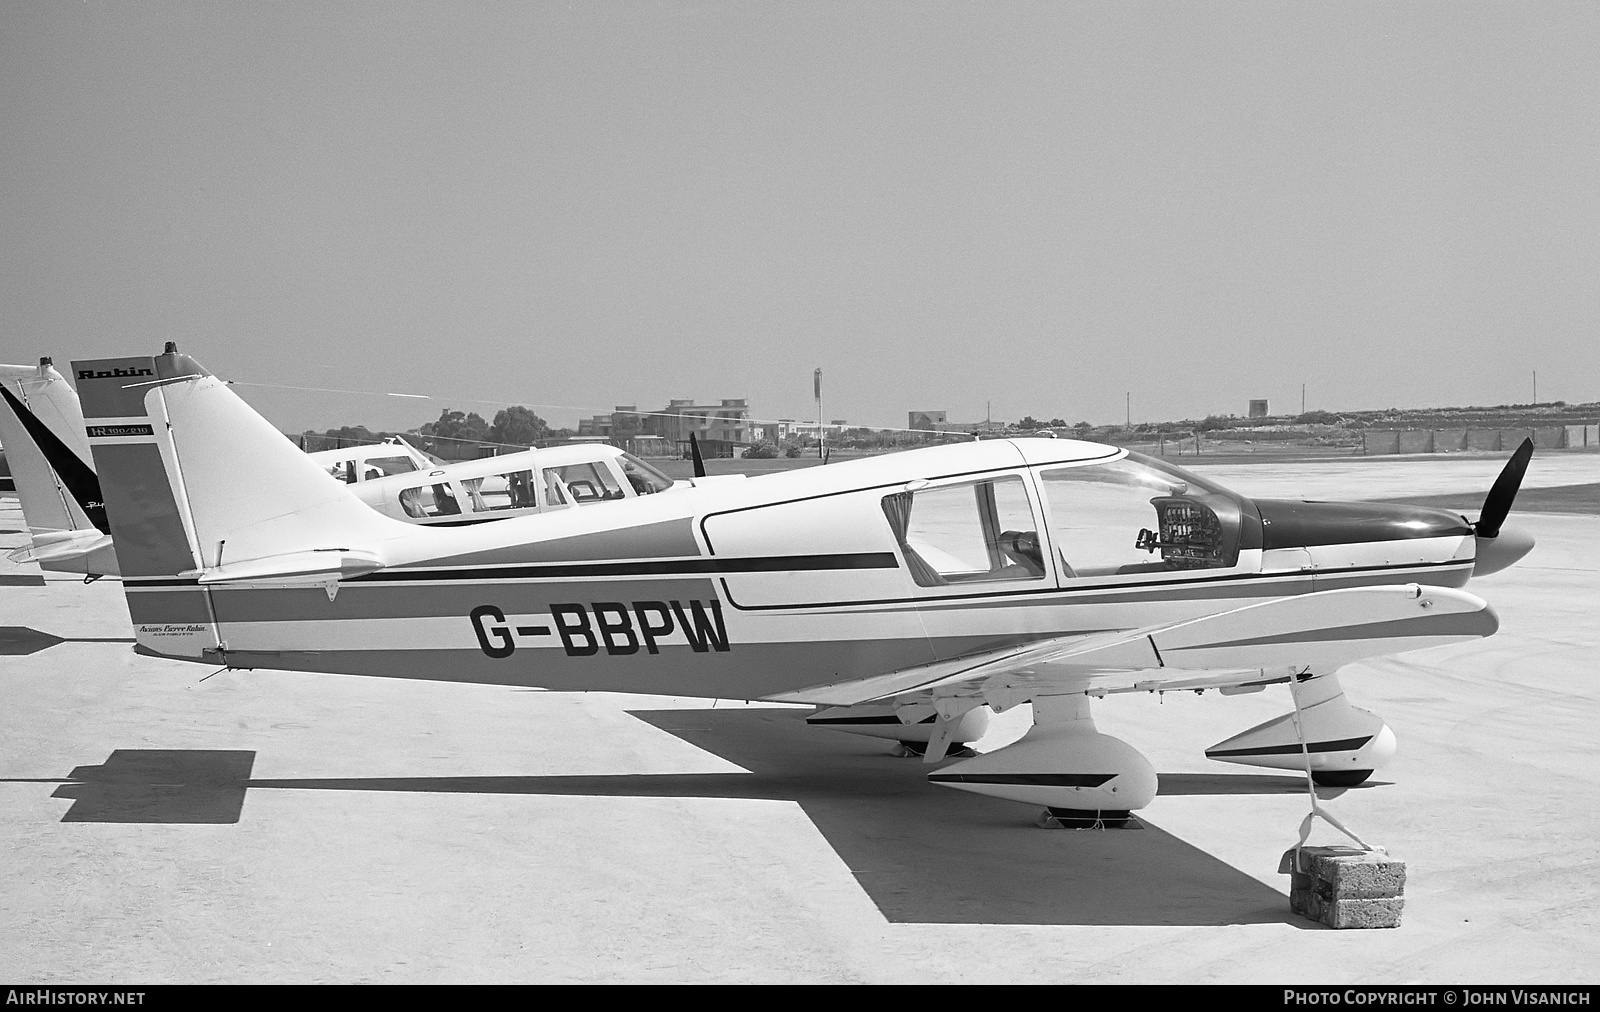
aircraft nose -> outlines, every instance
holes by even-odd
[[[1473,572],[1473,577],[1480,577],[1500,571],[1514,564],[1530,552],[1535,544],[1535,539],[1525,531],[1515,527],[1501,526],[1497,537],[1489,538],[1480,536],[1476,538],[1476,559]]]

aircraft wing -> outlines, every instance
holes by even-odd
[[[925,692],[956,697],[999,689],[1052,693],[1217,687],[1278,679],[1292,670],[1329,673],[1354,660],[1485,637],[1497,631],[1498,618],[1486,602],[1472,594],[1448,588],[1407,585],[1334,590],[1271,600],[1190,620],[1132,630],[1048,638],[978,654],[854,680],[816,686],[768,697],[776,701],[848,706]]]

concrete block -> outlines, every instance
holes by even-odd
[[[1279,871],[1291,876],[1291,911],[1335,928],[1398,927],[1403,906],[1405,864],[1384,854],[1347,847],[1306,847],[1301,850],[1299,868],[1295,866],[1296,852],[1292,848],[1284,854]]]
[[[1391,928],[1399,927],[1404,900],[1400,897],[1386,898],[1328,900],[1314,893],[1291,893],[1291,911],[1299,915],[1337,929]]]

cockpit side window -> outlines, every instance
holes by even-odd
[[[903,492],[883,498],[883,508],[915,582],[928,587],[960,583],[1041,579],[1045,574],[1035,519],[1021,477],[1008,477]]]
[[[1045,470],[1039,475],[1052,537],[1064,575],[1069,578],[1165,572],[1234,566],[1238,556],[1239,510],[1233,498],[1180,472],[1175,473],[1145,461],[1126,458],[1116,461]]]

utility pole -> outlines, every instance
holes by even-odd
[[[1303,416],[1306,412],[1306,386],[1303,382],[1302,387],[1302,409],[1301,413]]]
[[[1131,428],[1131,391],[1125,392],[1125,428]]]
[[[818,429],[818,439],[819,443],[818,452],[819,459],[824,459],[824,445],[825,439],[823,427],[822,382],[822,369],[818,366],[814,372],[814,394],[817,405]]]
[[[1533,389],[1533,403],[1538,404],[1537,389],[1537,373],[1535,369],[1532,373]]]

